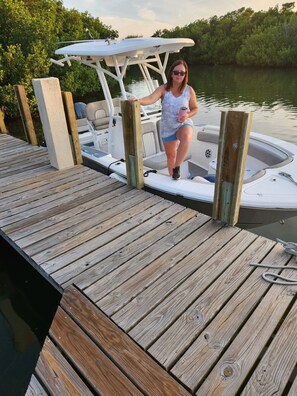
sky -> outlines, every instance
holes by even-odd
[[[82,0],[63,0],[63,5],[69,9],[76,9],[81,12],[87,11],[94,17],[98,17],[102,23],[119,32],[119,37],[124,38],[130,35],[136,35],[146,37],[151,36],[156,30],[171,29],[177,26],[182,27],[196,20],[207,19],[215,15],[219,17],[224,15],[229,12],[237,10],[243,7],[247,8],[251,8],[255,11],[266,10],[277,5],[281,8],[282,4],[289,3],[291,0],[283,0],[279,2],[275,0],[174,0]]]

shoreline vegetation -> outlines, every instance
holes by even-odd
[[[87,11],[82,13],[74,9],[66,9],[61,0],[0,0],[0,108],[5,114],[5,118],[15,118],[19,113],[13,85],[24,85],[32,114],[38,113],[32,83],[32,78],[59,77],[62,90],[72,92],[74,99],[98,93],[98,82],[96,72],[75,62],[69,67],[60,68],[49,61],[59,43],[75,40],[106,38],[114,39],[118,37],[118,32],[90,15]],[[215,16],[208,19],[197,19],[188,25],[170,30],[159,30],[154,33],[153,37],[185,37],[193,39],[196,43],[194,47],[186,48],[177,56],[185,59],[189,65],[230,65],[267,68],[297,68],[297,13],[294,9],[296,3],[290,2],[262,11],[255,12],[250,8],[243,7],[219,17]]]

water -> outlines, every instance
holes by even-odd
[[[296,70],[292,69],[285,70],[263,69],[251,69],[231,67],[218,67],[207,67],[191,68],[189,82],[196,91],[199,105],[199,112],[196,118],[199,123],[219,124],[221,115],[221,111],[232,110],[238,110],[248,112],[252,112],[253,116],[252,127],[253,131],[265,134],[297,144],[297,75]]]
[[[0,271],[0,396],[24,396],[37,362],[38,357],[60,299],[60,294],[20,256],[16,253],[4,239],[0,237],[0,260],[1,264]]]

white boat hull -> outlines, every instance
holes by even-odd
[[[297,184],[293,182],[296,177],[296,162],[297,146],[263,135],[251,133],[250,146],[251,155],[248,156],[244,182],[242,190],[241,202],[238,225],[247,228],[275,222],[297,215]],[[180,169],[182,178],[178,181],[173,180],[168,174],[166,168],[157,170],[144,166],[144,174],[148,175],[144,179],[145,189],[159,195],[211,216],[215,184],[206,179],[215,174],[218,134],[218,128],[212,126],[198,127],[197,138],[193,142],[191,159],[185,162]],[[126,180],[126,167],[124,162],[113,156],[95,148],[90,142],[89,145],[82,145],[82,153],[85,164],[108,174],[115,173],[119,175],[121,180]],[[291,175],[293,180],[283,176],[283,172]],[[267,164],[263,163],[264,159],[277,163]]]

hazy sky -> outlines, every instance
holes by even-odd
[[[262,10],[266,11],[270,8],[290,2],[290,0],[278,2],[274,0],[203,0],[106,0],[64,0],[63,3],[65,7],[69,9],[74,8],[82,12],[87,11],[94,17],[98,17],[102,23],[109,26],[118,31],[121,38],[131,35],[151,36],[156,30],[165,28],[170,29],[178,26],[182,27],[198,19],[207,19],[215,15],[220,16],[224,15],[228,12],[240,9],[242,7],[248,8],[249,7],[256,11]]]

